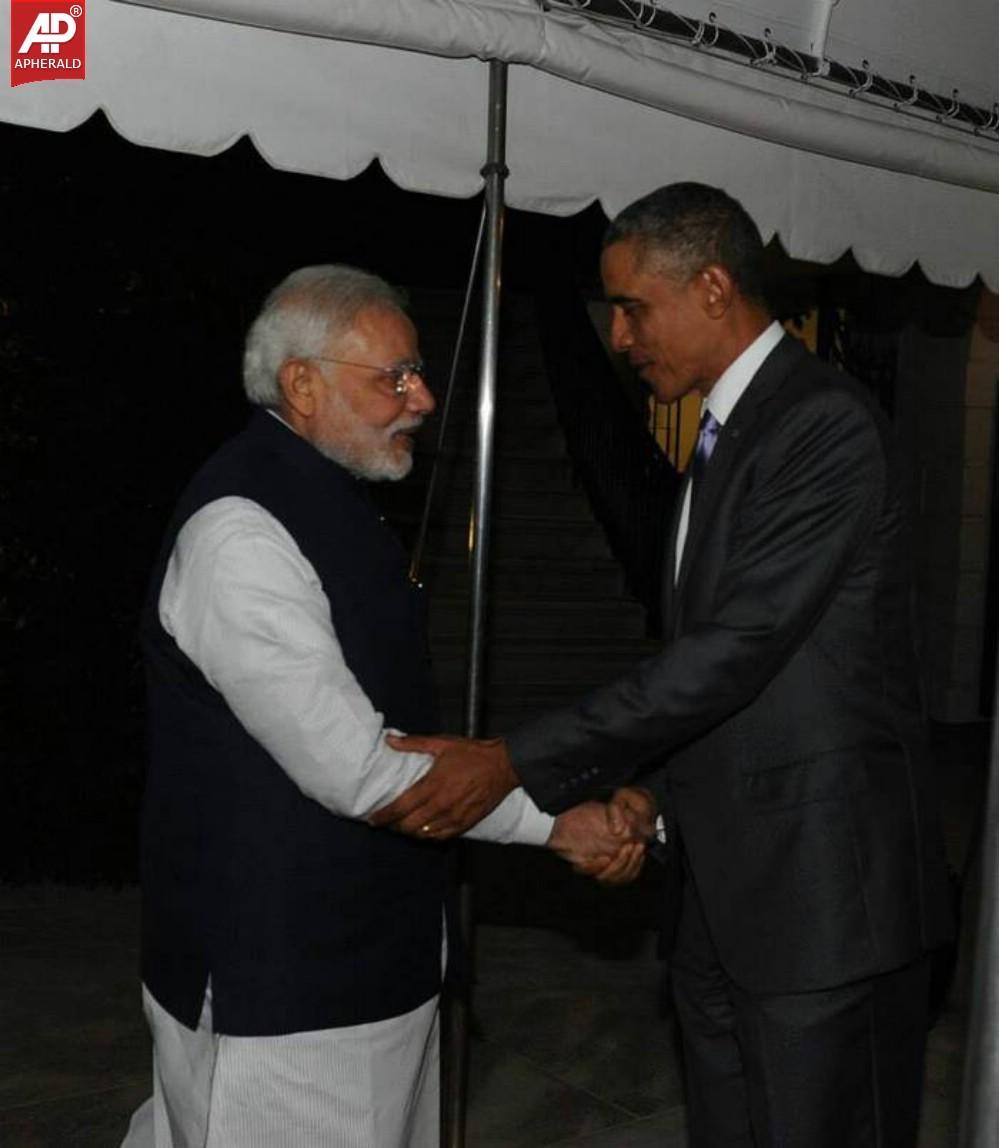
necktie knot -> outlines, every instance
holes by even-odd
[[[705,466],[710,459],[716,444],[721,425],[709,410],[705,409],[700,420],[699,433],[695,450],[695,464],[701,467]]]
[[[715,448],[721,425],[709,410],[705,409],[702,414],[699,426],[699,432],[691,467],[691,508],[703,484],[708,463]]]

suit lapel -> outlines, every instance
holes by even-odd
[[[705,475],[703,484],[692,507],[678,578],[669,596],[671,613],[665,616],[672,621],[672,612],[682,598],[688,573],[708,531],[715,507],[728,482],[732,467],[761,412],[762,405],[773,396],[795,363],[809,354],[795,338],[785,335],[761,366],[743,393],[721,431]],[[674,526],[671,550],[675,560],[676,530]],[[672,588],[672,565],[666,575]]]
[[[675,585],[676,555],[679,529],[684,501],[691,481],[689,470],[679,488],[671,518],[664,555],[662,581],[661,605],[664,633],[668,633],[672,630],[675,596]]]

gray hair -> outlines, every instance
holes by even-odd
[[[606,229],[603,248],[630,238],[640,244],[643,258],[650,259],[657,272],[685,282],[708,264],[720,264],[729,271],[744,296],[758,302],[765,302],[767,285],[764,268],[764,247],[757,227],[740,203],[720,189],[695,182],[680,182],[659,188],[624,208]]]
[[[370,305],[405,310],[405,300],[401,293],[375,274],[346,265],[318,265],[298,269],[287,276],[266,298],[246,337],[243,361],[243,376],[245,393],[250,402],[265,407],[278,408],[281,397],[278,375],[283,364],[290,358],[317,356],[326,353],[331,340],[343,337],[352,327],[360,311]]]

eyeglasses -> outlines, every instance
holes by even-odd
[[[355,367],[377,372],[380,377],[379,382],[386,391],[396,398],[402,398],[409,394],[418,384],[426,385],[426,371],[425,364],[419,361],[409,361],[386,367],[321,356],[309,356],[310,360]]]

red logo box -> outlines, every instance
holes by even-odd
[[[11,0],[11,87],[34,81],[85,78],[85,12],[83,3],[58,0]]]

